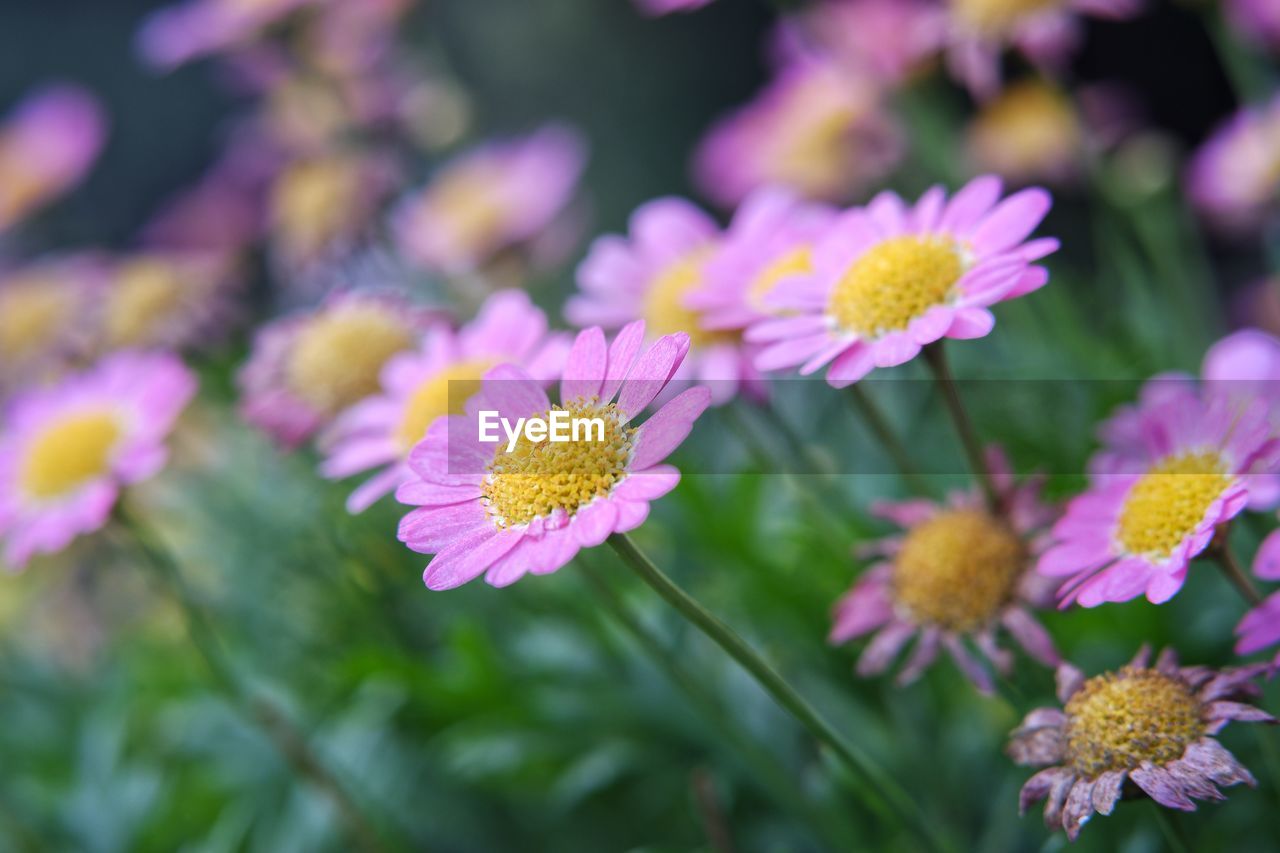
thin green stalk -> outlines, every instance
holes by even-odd
[[[637,548],[626,534],[615,533],[607,540],[625,564],[669,604],[733,658],[774,700],[838,758],[863,785],[863,790],[876,810],[884,817],[896,816],[906,821],[933,849],[948,849],[910,795],[869,757],[844,739],[809,702],[802,697],[775,669],[734,631],[676,584]]]
[[[203,659],[216,687],[243,713],[258,726],[298,775],[306,779],[333,804],[355,847],[367,853],[379,853],[387,849],[373,825],[344,787],[313,751],[305,738],[283,712],[266,699],[251,695],[238,678],[224,654],[216,632],[206,614],[191,594],[172,555],[125,512],[118,513],[122,525],[131,533],[133,541],[158,583],[166,588],[183,611],[192,644]]]
[[[1149,801],[1155,814],[1155,821],[1170,849],[1175,853],[1189,853],[1189,846],[1180,825],[1176,825],[1167,811],[1153,801]]]
[[[1207,550],[1226,578],[1251,608],[1262,604],[1263,598],[1238,562],[1228,542],[1228,527],[1222,526],[1216,533]]]
[[[856,383],[849,387],[847,396],[860,418],[871,431],[882,448],[888,454],[900,475],[914,493],[922,495],[929,493],[928,487],[882,410],[860,385]]]
[[[947,360],[943,345],[940,341],[924,348],[925,359],[932,371],[936,382],[950,415],[972,471],[980,486],[988,509],[994,513],[1001,513],[1003,509],[1001,500],[986,463],[981,443],[960,397]]]

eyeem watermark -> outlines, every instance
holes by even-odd
[[[538,417],[518,418],[513,425],[510,420],[491,410],[479,411],[478,436],[481,443],[499,443],[503,438],[498,432],[499,426],[506,437],[506,453],[513,452],[521,436],[534,443],[546,441],[554,442],[605,441],[606,426],[603,418],[572,416],[569,411],[553,409],[547,418]]]

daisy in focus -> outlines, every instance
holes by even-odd
[[[949,200],[940,186],[929,190],[911,208],[893,192],[882,192],[865,207],[847,211],[831,226],[813,250],[813,274],[793,286],[774,290],[764,301],[783,317],[756,322],[745,334],[748,341],[765,345],[754,365],[763,372],[796,367],[806,376],[828,365],[827,380],[834,387],[847,387],[878,367],[896,366],[912,359],[926,346],[945,337],[967,339],[986,336],[995,325],[991,305],[1033,292],[1048,281],[1048,272],[1034,262],[1059,248],[1056,238],[1027,239],[1050,209],[1051,196],[1040,188],[1025,189],[1001,201],[1001,181],[992,175],[974,179]]]
[[[123,352],[104,359],[88,371],[64,378],[59,384],[21,394],[10,403],[0,435],[0,538],[3,542],[5,562],[23,568],[34,554],[60,552],[77,536],[95,531],[105,525],[123,487],[153,476],[162,469],[168,457],[164,439],[196,390],[196,378],[179,360],[169,355]]]
[[[1141,451],[1113,473],[1095,477],[1091,489],[1073,499],[1052,532],[1055,543],[1039,560],[1038,571],[1046,576],[1066,579],[1058,593],[1063,607],[1074,602],[1087,607],[1128,600],[1144,594],[1151,603],[1162,604],[1178,592],[1186,578],[1189,562],[1207,548],[1219,527],[1247,508],[1253,474],[1274,474],[1277,445],[1265,405],[1258,401],[1244,408],[1221,396],[1200,403],[1176,396],[1152,407],[1141,421]]]
[[[1162,653],[1154,666],[1149,665],[1149,651],[1145,648],[1124,668],[1088,679],[1074,665],[1062,664],[1057,671],[1058,699],[1065,707],[1034,709],[1011,735],[1008,753],[1018,765],[1044,767],[1021,788],[1020,810],[1044,798],[1045,822],[1050,829],[1062,828],[1073,841],[1093,814],[1110,815],[1130,782],[1161,806],[1186,811],[1195,811],[1195,799],[1224,800],[1218,786],[1257,785],[1251,773],[1213,737],[1230,721],[1275,723],[1273,716],[1240,700],[1256,697],[1258,690],[1252,682],[1260,667],[1244,667],[1216,671],[1205,666],[1179,667],[1171,649]]]
[[[424,571],[424,583],[435,591],[456,587],[484,574],[487,582],[501,588],[528,574],[550,574],[568,563],[581,548],[598,546],[612,534],[634,530],[647,518],[650,502],[668,493],[679,481],[680,471],[662,461],[682,442],[710,401],[709,390],[697,386],[683,391],[637,427],[633,421],[662,391],[690,348],[685,334],[665,335],[646,348],[642,321],[625,326],[610,344],[599,327],[580,331],[569,353],[560,387],[560,404],[553,407],[539,382],[515,366],[500,366],[486,374],[481,391],[467,406],[467,415],[438,419],[408,458],[414,478],[396,491],[398,501],[415,507],[400,523],[399,538],[416,552],[436,554]],[[600,418],[604,434],[567,442],[531,442],[526,435],[510,454],[503,445],[479,442],[477,415],[482,410],[497,411],[503,418],[550,417],[553,411],[568,411],[573,417]]]
[[[1016,484],[1002,452],[990,452],[987,459],[997,486],[1006,496],[1006,517],[995,517],[987,511],[980,493],[957,493],[946,505],[923,499],[875,505],[873,513],[901,525],[905,533],[878,542],[868,550],[884,560],[873,565],[836,605],[829,641],[835,645],[875,632],[856,665],[861,677],[882,673],[914,637],[917,645],[897,679],[900,684],[914,682],[944,648],[963,672],[981,691],[989,693],[995,688],[990,672],[967,649],[964,640],[971,640],[998,672],[1007,673],[1012,667],[1012,655],[997,644],[996,633],[1002,627],[1035,659],[1051,667],[1060,661],[1051,638],[1030,611],[1052,603],[1051,591],[1032,570],[1041,534],[1053,519],[1053,509],[1041,502],[1039,480]]]
[[[53,85],[35,91],[18,104],[0,126],[0,233],[4,232],[31,213],[67,191],[82,179],[96,159],[106,140],[107,121],[101,106],[93,96],[76,86]]]
[[[287,448],[298,446],[345,409],[378,392],[380,370],[393,355],[417,348],[422,333],[439,315],[415,305],[395,291],[348,291],[331,296],[321,307],[275,320],[259,330],[248,362],[242,367],[237,380],[242,394],[240,408],[242,416]]]
[[[429,271],[448,274],[472,272],[501,251],[534,241],[564,213],[573,197],[586,160],[585,144],[577,133],[560,125],[548,125],[524,137],[488,143],[467,151],[441,168],[427,186],[402,202],[392,218],[398,244],[409,259]]]
[[[720,247],[720,230],[711,217],[686,200],[668,197],[650,201],[631,214],[628,236],[608,235],[596,239],[577,271],[579,290],[566,304],[565,315],[569,322],[580,327],[599,325],[611,331],[640,318],[651,337],[682,333],[689,336],[689,356],[683,359],[676,379],[708,382],[716,405],[732,399],[743,385],[756,390],[762,378],[752,365],[739,333],[707,329],[693,304],[697,293],[706,287],[708,266]]]
[[[360,402],[339,416],[319,441],[327,455],[320,472],[329,479],[339,479],[374,468],[382,469],[353,492],[346,505],[351,513],[361,513],[374,502],[413,477],[407,462],[410,453],[439,418],[464,414],[465,403],[480,389],[482,376],[500,364],[520,365],[531,377],[547,383],[560,376],[569,341],[561,334],[549,334],[546,316],[521,291],[506,291],[490,296],[475,319],[456,330],[442,323],[428,330],[419,349],[391,357],[381,371],[381,392]]]

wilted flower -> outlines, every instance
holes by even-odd
[[[393,216],[397,240],[407,257],[429,270],[452,274],[473,271],[499,251],[533,240],[564,212],[574,193],[585,162],[585,146],[578,134],[562,126],[550,125],[524,137],[481,145],[442,167],[426,187],[403,202]]]
[[[851,77],[831,62],[797,61],[787,66],[753,101],[714,124],[695,152],[693,172],[701,190],[722,206],[734,207],[755,188],[768,185],[787,186],[805,197],[828,200],[844,200],[887,173],[901,158],[904,138],[895,122],[884,112],[879,89],[869,81]]]
[[[1057,543],[1042,556],[1037,569],[1047,576],[1068,578],[1059,592],[1064,606],[1074,601],[1088,608],[1109,601],[1126,601],[1144,593],[1151,603],[1165,603],[1183,586],[1189,562],[1208,546],[1218,526],[1234,517],[1249,504],[1250,473],[1273,471],[1277,442],[1273,437],[1265,405],[1259,402],[1243,407],[1226,397],[1215,397],[1201,403],[1176,396],[1154,407],[1142,421],[1142,452],[1114,473],[1097,477],[1089,490],[1073,499],[1052,532]]]
[[[1265,103],[1243,108],[1216,130],[1194,155],[1187,170],[1187,190],[1192,202],[1211,222],[1229,231],[1248,231],[1258,227],[1267,214],[1274,209],[1280,194],[1280,95]]]
[[[1030,293],[1047,283],[1048,271],[1034,263],[1059,247],[1056,239],[1026,240],[1048,211],[1052,199],[1044,189],[1026,189],[1000,202],[1001,180],[991,175],[973,180],[948,201],[941,187],[930,188],[911,209],[894,192],[881,193],[866,206],[844,213],[814,247],[812,276],[785,289],[776,289],[763,301],[787,317],[760,321],[747,331],[746,340],[768,345],[755,360],[756,367],[766,371],[799,366],[801,374],[810,375],[830,363],[827,381],[836,388],[851,385],[876,367],[896,366],[913,359],[924,346],[946,337],[966,339],[986,336],[995,324],[988,306]]]
[[[690,349],[676,378],[712,382],[713,399],[719,404],[732,398],[744,382],[754,386],[760,378],[751,365],[737,333],[707,331],[691,302],[706,281],[706,268],[719,246],[719,228],[709,216],[682,198],[661,198],[642,205],[630,216],[628,237],[609,235],[598,238],[576,272],[580,291],[568,300],[564,315],[576,326],[599,325],[611,330],[641,318],[651,335],[658,336],[681,332],[689,335]]]
[[[13,399],[0,434],[0,536],[5,542],[5,561],[16,567],[24,566],[33,554],[58,552],[76,537],[104,526],[123,486],[154,476],[164,465],[167,457],[164,441],[175,420],[196,390],[196,378],[180,361],[170,355],[129,352],[112,355],[84,373],[66,377],[55,386],[29,391]]]
[[[1272,51],[1280,51],[1280,5],[1270,0],[1224,0],[1224,8],[1229,22],[1241,38],[1259,45]]]
[[[774,42],[784,61],[828,57],[853,76],[868,78],[888,84],[899,84],[920,69],[944,42],[947,17],[940,7],[926,0],[827,0],[810,5],[780,24]]]
[[[481,392],[467,407],[467,415],[438,419],[408,459],[416,478],[397,489],[397,500],[417,507],[402,519],[398,537],[416,552],[436,554],[424,572],[425,585],[436,590],[456,587],[484,573],[487,583],[504,587],[528,573],[547,574],[567,564],[581,548],[599,545],[615,532],[628,532],[644,522],[651,502],[674,488],[681,474],[663,461],[684,439],[710,400],[707,388],[688,388],[637,427],[631,421],[661,393],[690,344],[685,334],[665,335],[643,351],[644,322],[627,325],[609,346],[599,327],[581,331],[570,350],[560,390],[560,404],[553,407],[537,381],[515,366],[500,366],[486,374]],[[531,416],[550,419],[555,411],[569,412],[569,417],[599,419],[604,433],[566,442],[532,441],[525,435],[509,454],[503,443],[487,444],[478,441],[477,412],[491,410],[510,421]]]
[[[241,412],[246,420],[262,429],[287,448],[300,444],[343,410],[378,391],[380,371],[391,356],[417,347],[421,335],[436,316],[393,292],[351,291],[334,295],[321,307],[274,321],[258,331],[251,357],[241,370],[239,380],[242,395]]]
[[[168,71],[187,62],[245,44],[258,36],[261,32],[300,8],[317,4],[320,0],[202,0],[186,0],[152,13],[144,22],[137,36],[138,50],[144,60],[157,69]]]
[[[1143,0],[949,0],[948,7],[951,17],[948,63],[952,73],[980,97],[991,97],[999,88],[999,65],[1001,50],[1008,45],[1014,46],[1035,63],[1052,68],[1062,64],[1080,39],[1080,15],[1110,18],[1129,18],[1141,8]]]
[[[62,194],[79,182],[96,159],[105,141],[108,124],[99,102],[85,90],[72,85],[52,85],[35,91],[22,100],[0,125],[0,232],[4,232],[33,211]]]
[[[1052,521],[1053,510],[1041,502],[1039,480],[1016,484],[1003,454],[995,450],[988,454],[996,485],[1005,497],[1006,516],[998,517],[986,510],[980,493],[957,493],[944,505],[925,499],[879,503],[872,512],[902,526],[906,533],[877,542],[868,552],[886,558],[869,569],[836,605],[829,642],[841,643],[872,632],[877,632],[858,661],[857,672],[864,677],[885,671],[913,636],[917,645],[898,680],[905,685],[917,678],[943,647],[979,689],[988,693],[994,688],[990,674],[971,654],[962,641],[970,638],[1000,673],[1009,671],[1013,657],[997,645],[996,631],[1003,626],[1034,658],[1052,667],[1060,661],[1051,639],[1029,610],[1052,602],[1051,592],[1032,571],[1039,533]]]
[[[1018,765],[1050,766],[1031,777],[1021,790],[1020,809],[1045,798],[1045,824],[1052,829],[1062,828],[1073,841],[1094,813],[1110,815],[1130,782],[1160,805],[1185,811],[1195,810],[1195,799],[1224,800],[1218,788],[1243,783],[1255,785],[1254,777],[1214,737],[1229,721],[1276,722],[1269,714],[1239,700],[1258,695],[1253,681],[1259,667],[1234,668],[1217,671],[1204,666],[1180,667],[1172,650],[1163,651],[1153,668],[1148,666],[1149,652],[1145,647],[1124,668],[1088,679],[1070,663],[1058,667],[1058,697],[1065,707],[1033,710],[1012,734],[1008,752]]]
[[[68,357],[82,353],[87,347],[91,337],[91,325],[84,307],[91,303],[90,295],[105,273],[105,262],[95,255],[85,253],[37,260],[22,267],[0,271],[0,389],[19,380],[28,382],[42,378],[43,370],[66,362]]]
[[[1010,85],[996,97],[983,105],[967,129],[967,144],[971,160],[979,170],[995,172],[1012,181],[1023,183],[1034,180],[1061,182],[1073,177],[1078,171],[1084,143],[1084,134],[1079,114],[1066,92],[1042,80],[1026,80]]]
[[[1276,592],[1248,612],[1235,629],[1238,640],[1234,650],[1240,655],[1246,655],[1280,643],[1280,592]],[[1271,553],[1265,555],[1260,551],[1254,567],[1255,574],[1269,580],[1280,580],[1280,554],[1276,554],[1277,547],[1273,541]],[[1280,667],[1280,652],[1276,653],[1273,666]]]
[[[463,414],[466,402],[480,389],[483,375],[500,364],[516,364],[537,380],[549,382],[559,377],[569,343],[562,334],[548,335],[546,317],[522,291],[506,291],[491,295],[474,320],[455,330],[442,323],[428,330],[418,351],[393,356],[381,370],[381,393],[358,403],[339,417],[321,440],[327,455],[321,469],[325,476],[337,480],[376,467],[384,468],[352,493],[347,503],[348,511],[357,514],[413,476],[406,460],[432,424],[446,416]]]
[[[835,217],[835,211],[823,205],[804,202],[786,189],[767,187],[756,191],[743,201],[723,235],[719,248],[705,265],[700,288],[691,291],[685,303],[697,312],[700,327],[710,331],[741,330],[757,320],[776,315],[764,302],[766,296],[811,273],[814,243]]]
[[[115,261],[106,277],[105,291],[97,295],[98,346],[106,350],[160,347],[174,349],[191,346],[214,331],[219,322],[226,319],[230,310],[228,289],[234,284],[234,269],[223,256],[209,253],[142,251]]]

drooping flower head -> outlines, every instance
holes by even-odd
[[[379,391],[379,373],[390,357],[417,347],[421,333],[439,316],[416,306],[394,291],[349,291],[334,295],[318,308],[276,320],[258,331],[251,356],[239,374],[242,416],[288,448],[299,445],[346,408]]]
[[[1115,19],[1127,18],[1137,13],[1142,7],[1142,0],[947,0],[950,15],[948,64],[953,75],[960,80],[979,98],[988,98],[999,90],[1001,53],[1005,46],[1014,46],[1030,60],[1049,71],[1061,66],[1080,40],[1081,28],[1079,18],[1083,15]]]
[[[875,631],[858,662],[857,672],[865,677],[885,671],[913,637],[917,645],[897,680],[905,685],[917,678],[943,648],[980,690],[990,692],[993,688],[992,676],[963,643],[970,639],[999,672],[1009,671],[1013,657],[997,645],[996,634],[1002,626],[1031,656],[1051,667],[1060,661],[1051,639],[1029,610],[1051,602],[1051,593],[1032,570],[1041,535],[1052,519],[1053,510],[1041,501],[1039,480],[1016,484],[1002,452],[988,453],[997,486],[1006,497],[1006,517],[998,517],[988,512],[979,493],[957,493],[946,505],[923,499],[877,505],[872,512],[900,524],[906,533],[878,542],[870,551],[884,559],[871,567],[836,605],[829,641],[838,644]]]
[[[25,392],[11,402],[0,437],[0,538],[4,543],[5,562],[22,568],[35,553],[57,553],[76,537],[103,527],[123,487],[155,475],[166,463],[165,437],[197,388],[195,377],[179,360],[169,355],[123,352],[108,357],[84,373],[68,376],[53,386]]]
[[[436,554],[424,572],[425,585],[436,590],[456,587],[482,574],[493,586],[506,586],[528,573],[547,574],[565,566],[581,548],[598,546],[614,533],[637,528],[648,515],[649,503],[670,491],[679,482],[679,470],[662,462],[684,439],[709,402],[709,391],[700,387],[686,389],[637,427],[633,421],[665,387],[690,345],[686,334],[666,335],[645,349],[643,322],[627,325],[609,345],[598,326],[580,332],[570,350],[560,388],[560,403],[553,407],[539,382],[515,366],[499,366],[485,375],[481,392],[468,403],[466,415],[438,419],[408,458],[415,479],[398,487],[397,500],[416,507],[401,522],[398,537],[416,552]],[[478,415],[487,409],[506,419],[568,417],[598,420],[597,430],[589,428],[565,442],[533,441],[525,433],[509,453],[505,441],[490,444],[479,441]]]
[[[1075,602],[1087,607],[1132,599],[1143,594],[1154,604],[1165,603],[1182,587],[1190,561],[1208,546],[1219,526],[1246,508],[1253,474],[1274,472],[1277,445],[1264,403],[1256,402],[1243,408],[1230,399],[1217,397],[1200,402],[1177,396],[1154,407],[1142,421],[1141,452],[1111,473],[1096,476],[1089,490],[1073,499],[1052,533],[1057,543],[1042,556],[1037,569],[1046,576],[1066,579],[1059,592],[1063,606]]]
[[[1229,232],[1249,232],[1257,228],[1280,199],[1280,95],[1264,103],[1243,108],[1216,130],[1196,153],[1189,164],[1186,177],[1187,191],[1192,202],[1210,222]]]
[[[80,253],[37,260],[20,267],[0,271],[0,390],[12,385],[33,382],[47,377],[47,372],[65,365],[69,358],[83,353],[90,343],[92,331],[84,306],[91,302],[90,296],[105,275],[106,263],[94,253]]]
[[[683,333],[689,337],[689,356],[683,359],[677,379],[710,382],[715,403],[729,401],[744,383],[752,390],[759,384],[759,376],[750,363],[739,333],[707,330],[691,302],[706,283],[707,266],[718,250],[720,236],[718,226],[709,216],[685,199],[668,197],[646,202],[631,215],[628,236],[607,235],[597,239],[576,272],[580,291],[568,300],[564,314],[572,324],[582,327],[597,325],[613,330],[640,318],[652,337]]]
[[[168,71],[193,60],[221,52],[250,42],[264,30],[301,8],[317,4],[321,0],[185,0],[154,12],[146,19],[137,35],[138,50],[144,60],[157,70]]]
[[[1047,283],[1047,270],[1033,263],[1058,248],[1057,239],[1026,240],[1051,207],[1050,194],[1039,188],[1026,189],[1000,202],[1001,181],[992,175],[973,180],[949,200],[940,186],[928,190],[912,208],[893,192],[881,193],[866,206],[842,214],[813,249],[813,275],[791,287],[775,289],[764,301],[786,316],[757,322],[746,334],[747,340],[768,345],[754,361],[764,371],[796,367],[806,376],[828,365],[827,381],[836,388],[851,385],[876,367],[896,366],[914,358],[922,347],[946,337],[965,339],[985,336],[995,324],[989,306],[1032,292]]]
[[[996,97],[983,105],[967,129],[967,144],[970,159],[979,170],[993,172],[1019,184],[1039,180],[1061,183],[1075,176],[1080,168],[1085,140],[1081,119],[1069,95],[1064,91],[1044,81],[1032,79],[1010,85]]]
[[[1195,810],[1195,799],[1223,800],[1219,787],[1256,783],[1251,773],[1213,737],[1230,721],[1276,722],[1270,715],[1240,700],[1258,695],[1252,680],[1258,673],[1258,666],[1216,671],[1204,666],[1180,667],[1171,649],[1162,653],[1154,666],[1149,665],[1149,651],[1145,648],[1124,668],[1088,679],[1074,666],[1063,663],[1057,672],[1058,698],[1064,707],[1033,710],[1012,734],[1007,752],[1019,765],[1042,767],[1021,789],[1020,810],[1044,798],[1046,826],[1064,830],[1073,841],[1093,814],[1111,815],[1129,781],[1161,806],[1188,811]]]
[[[436,421],[450,415],[462,415],[467,401],[480,389],[482,376],[500,364],[518,365],[534,378],[547,383],[560,376],[569,341],[561,334],[549,334],[546,316],[520,291],[505,291],[490,296],[474,320],[456,330],[442,323],[428,330],[419,349],[391,357],[381,371],[381,392],[359,403],[340,416],[321,439],[327,455],[321,470],[326,477],[336,479],[374,468],[382,469],[353,492],[347,504],[349,511],[356,514],[413,477],[408,466],[409,454]]]
[[[103,292],[97,294],[97,346],[103,350],[158,347],[177,349],[193,346],[212,335],[231,310],[228,293],[235,280],[233,267],[224,257],[212,253],[142,251],[117,259],[107,275]]]
[[[751,102],[716,122],[694,152],[693,173],[701,191],[723,207],[734,207],[753,190],[766,185],[783,185],[808,198],[835,201],[847,199],[892,169],[903,153],[903,139],[900,130],[883,109],[880,90],[868,80],[851,77],[831,62],[806,60],[790,63]]]
[[[430,271],[453,274],[471,271],[489,261],[496,252],[533,241],[565,211],[573,196],[586,160],[585,144],[577,133],[561,125],[548,125],[527,136],[484,144],[466,152],[441,168],[427,186],[404,201],[395,213],[393,224],[400,247],[411,260]]]
[[[813,247],[822,232],[834,218],[835,212],[826,206],[803,201],[783,188],[767,187],[754,192],[742,203],[722,237],[719,247],[705,266],[701,286],[690,293],[686,305],[698,312],[698,325],[710,331],[741,330],[758,320],[777,315],[764,299],[776,289],[788,287],[788,283],[811,273]]]
[[[79,182],[96,159],[105,141],[108,123],[99,102],[85,90],[72,85],[51,85],[31,93],[15,107],[0,126],[0,234],[35,210],[64,193]]]

